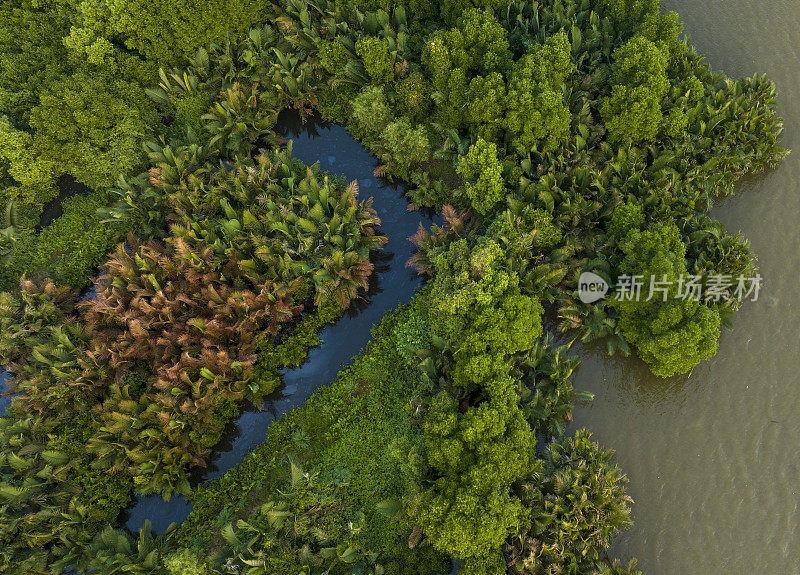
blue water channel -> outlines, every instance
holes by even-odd
[[[284,387],[265,401],[262,410],[249,409],[238,418],[210,458],[208,467],[195,477],[196,482],[214,480],[232,468],[265,439],[267,427],[275,419],[304,403],[319,386],[332,382],[337,373],[355,357],[369,341],[371,328],[379,323],[386,313],[403,303],[410,302],[421,281],[414,269],[406,267],[406,263],[413,253],[414,247],[407,239],[422,225],[429,228],[433,222],[441,224],[440,219],[418,211],[409,211],[403,186],[391,184],[372,174],[380,162],[342,127],[310,121],[302,126],[295,115],[283,114],[279,123],[285,136],[293,141],[293,156],[309,165],[318,162],[323,170],[359,182],[359,199],[374,198],[373,205],[381,220],[380,230],[388,239],[388,244],[371,258],[376,267],[370,279],[368,291],[357,298],[341,319],[321,332],[321,345],[311,350],[306,362],[299,367],[281,372]],[[174,496],[168,503],[155,495],[136,499],[121,518],[129,530],[136,533],[148,518],[155,532],[162,532],[172,523],[182,522],[191,511],[191,504],[182,496]]]
[[[10,405],[12,400],[11,396],[5,395],[8,391],[8,381],[13,377],[11,373],[0,368],[0,416],[3,416]]]

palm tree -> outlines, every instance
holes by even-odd
[[[458,212],[452,205],[445,205],[442,210],[442,215],[445,221],[445,226],[441,227],[433,225],[431,234],[420,224],[419,231],[408,239],[419,249],[407,262],[407,266],[412,266],[417,268],[419,275],[433,275],[436,270],[432,260],[442,249],[446,249],[450,242],[456,239],[474,236],[478,232],[479,221],[467,212]]]
[[[16,200],[9,200],[6,204],[4,209],[0,218],[0,264],[5,266],[11,264],[11,258],[15,244],[24,236],[25,231],[21,226],[21,222],[18,211],[18,204]]]
[[[257,83],[250,85],[236,83],[226,89],[209,112],[202,116],[206,129],[211,136],[209,145],[219,147],[225,156],[230,157],[247,156],[254,150],[257,143],[261,142],[272,144],[277,143],[277,136],[272,129],[277,119],[278,107],[268,91],[261,89]]]
[[[151,574],[164,573],[163,560],[169,547],[169,542],[173,535],[176,526],[171,525],[164,533],[154,538],[151,532],[151,523],[146,520],[144,525],[140,531],[138,539],[134,542],[124,533],[111,527],[107,527],[95,537],[85,550],[84,568],[88,572],[101,572],[109,575],[124,574]]]

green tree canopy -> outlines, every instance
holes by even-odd
[[[394,63],[389,51],[386,41],[377,37],[363,37],[357,41],[355,46],[357,55],[361,57],[364,63],[365,68],[373,80],[378,83],[386,83],[394,80]]]
[[[486,76],[496,72],[504,73],[511,66],[511,55],[506,31],[491,11],[483,11],[475,8],[465,11],[455,28],[435,31],[426,41],[421,59],[431,75],[432,84],[435,91],[433,95],[439,106],[438,113],[441,121],[446,125],[456,127],[464,122],[462,108],[465,104],[470,80],[476,76]],[[490,97],[486,103],[478,103],[470,113],[481,118],[488,115],[493,118],[497,97]],[[486,79],[474,86],[474,92],[484,94],[478,99],[487,100],[486,93],[498,91],[497,75],[487,83]],[[490,107],[488,113],[482,109],[488,103]]]
[[[554,150],[559,142],[569,131],[571,117],[568,109],[563,101],[561,85],[574,68],[571,58],[571,45],[565,34],[561,33],[549,37],[544,44],[536,45],[532,51],[515,63],[508,92],[508,111],[505,118],[505,125],[511,135],[513,145],[522,153],[532,150],[540,140],[545,140],[544,150]]]
[[[62,75],[68,69],[67,50],[61,40],[68,33],[71,13],[69,0],[55,0],[47,2],[32,0],[22,0],[13,2],[3,2],[0,6],[0,116],[7,115],[16,128],[26,129],[31,108],[37,104],[40,90]]]
[[[223,41],[228,35],[244,35],[248,29],[265,20],[272,6],[268,3],[251,0],[232,2],[225,0],[192,0],[177,2],[165,0],[77,0],[77,18],[79,25],[72,28],[71,37],[73,46],[83,46],[89,55],[102,58],[101,54],[110,53],[115,42],[121,41],[126,49],[136,51],[145,58],[161,63],[175,62],[182,56],[192,55],[199,47],[211,42]]]
[[[669,87],[669,81],[666,75],[667,57],[657,45],[641,36],[636,36],[624,45],[614,50],[613,56],[612,77],[613,84],[611,96],[605,99],[601,111],[605,125],[612,140],[617,143],[649,141],[654,139],[658,132],[662,119],[661,102]]]
[[[709,359],[716,353],[720,331],[721,319],[719,311],[690,298],[678,299],[677,282],[682,275],[686,274],[685,245],[680,238],[680,232],[674,224],[654,224],[643,231],[633,228],[619,246],[625,255],[619,271],[624,274],[643,276],[644,286],[640,300],[614,302],[620,313],[619,326],[626,341],[637,348],[639,356],[650,365],[653,374],[664,377],[687,372],[701,361]],[[665,280],[670,283],[666,301],[660,293],[648,302],[650,277],[660,282]]]
[[[422,494],[417,520],[436,548],[460,559],[480,558],[497,552],[509,534],[518,528],[527,516],[525,509],[509,492],[511,482],[528,470],[532,460],[535,441],[530,427],[514,403],[486,402],[462,415],[458,411],[458,402],[445,391],[434,399],[425,422],[425,432],[429,463],[440,475],[435,486]]]
[[[422,491],[411,513],[437,549],[463,560],[468,573],[503,573],[506,567],[499,550],[503,541],[527,520],[527,512],[510,490],[512,483],[535,465],[533,431],[519,406],[517,383],[511,374],[511,355],[532,349],[542,330],[540,302],[520,293],[518,278],[504,270],[506,260],[499,244],[490,240],[471,248],[466,238],[452,242],[446,251],[435,256],[437,272],[433,289],[437,295],[431,315],[433,331],[438,337],[449,340],[455,348],[450,368],[454,389],[440,391],[432,400],[424,425],[428,462],[436,479],[435,485]],[[477,405],[465,409],[463,400],[477,395]]]
[[[381,135],[385,146],[393,159],[400,167],[408,167],[415,163],[427,160],[430,154],[430,146],[427,134],[424,126],[413,127],[408,117],[403,117],[398,120],[389,124]]]
[[[505,193],[502,175],[502,165],[498,159],[496,146],[478,137],[477,142],[470,147],[466,155],[459,158],[457,172],[464,181],[464,189],[475,210],[482,214],[488,213],[494,205],[503,199]]]
[[[57,164],[60,173],[71,173],[80,181],[92,187],[108,186],[115,182],[120,174],[132,173],[143,165],[145,158],[142,141],[156,121],[154,109],[139,86],[128,82],[80,73],[52,84],[42,92],[39,104],[32,110],[30,124],[35,131],[31,145],[39,161]]]
[[[721,322],[719,312],[693,300],[687,301],[669,298],[666,302],[630,304],[620,305],[621,311],[619,325],[626,340],[637,347],[638,355],[649,364],[653,373],[658,376],[665,377],[685,373],[702,361],[709,359],[716,354]]]

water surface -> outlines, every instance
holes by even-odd
[[[740,186],[740,195],[725,202],[712,212],[731,232],[744,231],[758,256],[764,287],[759,302],[747,303],[733,318],[733,330],[723,333],[717,357],[698,366],[690,375],[666,380],[655,378],[635,359],[605,358],[602,348],[576,348],[582,359],[575,386],[596,393],[595,402],[576,411],[576,424],[590,428],[601,443],[617,450],[618,461],[631,480],[630,491],[634,499],[634,527],[618,539],[614,552],[624,557],[638,557],[645,575],[786,575],[800,573],[800,515],[797,508],[800,489],[800,242],[798,179],[800,170],[800,2],[784,0],[667,0],[661,4],[679,13],[699,53],[706,55],[711,66],[737,78],[765,72],[777,84],[779,111],[785,121],[784,146],[795,150],[778,169]]]
[[[76,181],[73,176],[66,174],[58,178],[55,183],[59,193],[57,197],[44,204],[39,221],[35,229],[38,232],[51,224],[56,219],[63,215],[63,202],[67,199],[79,194],[87,195],[93,191],[87,186]]]
[[[12,374],[0,367],[0,416],[3,416],[10,405],[12,400],[10,396],[4,394],[9,391],[8,382],[12,378]]]

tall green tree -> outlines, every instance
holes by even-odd
[[[619,326],[626,341],[636,347],[638,355],[649,364],[654,374],[663,377],[687,372],[701,361],[709,359],[716,353],[721,321],[719,310],[678,293],[679,279],[686,274],[686,248],[675,225],[654,224],[641,231],[633,227],[619,245],[625,256],[619,270],[630,276],[642,276],[643,285],[641,298],[614,302],[620,313]],[[658,293],[648,302],[651,278],[659,282],[666,282],[667,294]]]
[[[505,126],[510,133],[513,146],[523,154],[534,149],[537,144],[544,139],[543,150],[554,150],[569,130],[571,117],[562,97],[562,84],[574,68],[571,56],[571,44],[564,33],[548,37],[544,44],[536,45],[531,53],[524,56],[514,64],[508,94],[508,111],[505,118]]]
[[[437,270],[433,289],[437,296],[431,314],[434,333],[442,340],[448,340],[454,349],[451,360],[444,359],[442,374],[452,387],[439,392],[432,400],[423,426],[428,460],[435,482],[432,487],[422,490],[411,506],[412,517],[422,528],[436,549],[463,560],[466,573],[505,573],[505,563],[500,552],[502,542],[528,519],[527,511],[511,493],[511,484],[534,465],[535,438],[520,408],[517,384],[511,374],[510,356],[531,349],[542,330],[541,318],[542,308],[538,301],[520,294],[517,277],[504,270],[505,258],[500,246],[493,241],[475,245],[473,251],[465,238],[454,242],[435,258]]]
[[[47,87],[40,96],[39,103],[32,109],[30,123],[34,133],[31,146],[39,162],[57,166],[56,173],[70,173],[80,181],[92,187],[110,186],[120,175],[134,173],[143,166],[146,159],[142,143],[157,120],[154,108],[138,85],[122,80],[117,80],[84,73],[63,78]]]
[[[468,88],[473,77],[505,72],[511,66],[511,55],[506,31],[491,11],[484,11],[472,8],[464,12],[459,19],[456,27],[437,31],[427,38],[421,59],[431,75],[432,84],[435,91],[432,95],[437,104],[437,114],[441,122],[448,126],[456,127],[464,122],[462,109],[466,103]],[[476,93],[485,93],[489,86],[485,86],[486,80],[482,80],[473,87]],[[479,103],[471,113],[481,118],[485,113]],[[491,91],[498,91],[497,75],[490,81]],[[498,98],[492,98],[493,103]]]
[[[505,572],[505,564],[499,549],[507,537],[521,526],[528,516],[524,507],[510,492],[511,483],[528,470],[532,462],[535,441],[530,427],[515,402],[507,403],[501,400],[485,402],[463,414],[459,413],[458,402],[445,391],[433,400],[424,425],[429,463],[439,477],[434,486],[421,495],[415,517],[435,548],[465,561],[465,567],[492,559],[484,568],[485,573],[499,574]],[[481,573],[473,566],[468,572]]]
[[[0,6],[0,116],[7,115],[15,128],[27,129],[30,111],[38,102],[40,92],[70,69],[66,47],[61,39],[68,34],[73,10],[71,0],[55,0],[51,2],[40,2],[36,0],[21,0],[17,2],[3,2]]]
[[[394,78],[394,62],[389,52],[388,44],[383,39],[376,37],[363,37],[357,41],[355,46],[357,55],[362,58],[365,68],[375,83],[386,83],[391,82]]]
[[[504,184],[502,176],[502,165],[497,157],[497,146],[480,138],[469,149],[466,155],[459,158],[457,172],[463,180],[465,192],[470,201],[472,206],[478,213],[487,214],[504,196]]]
[[[670,85],[666,75],[667,55],[654,43],[641,36],[636,36],[624,45],[614,50],[612,72],[612,95],[604,100],[601,111],[604,123],[613,142],[618,143],[636,143],[653,140],[657,135],[662,119],[661,103]]]

